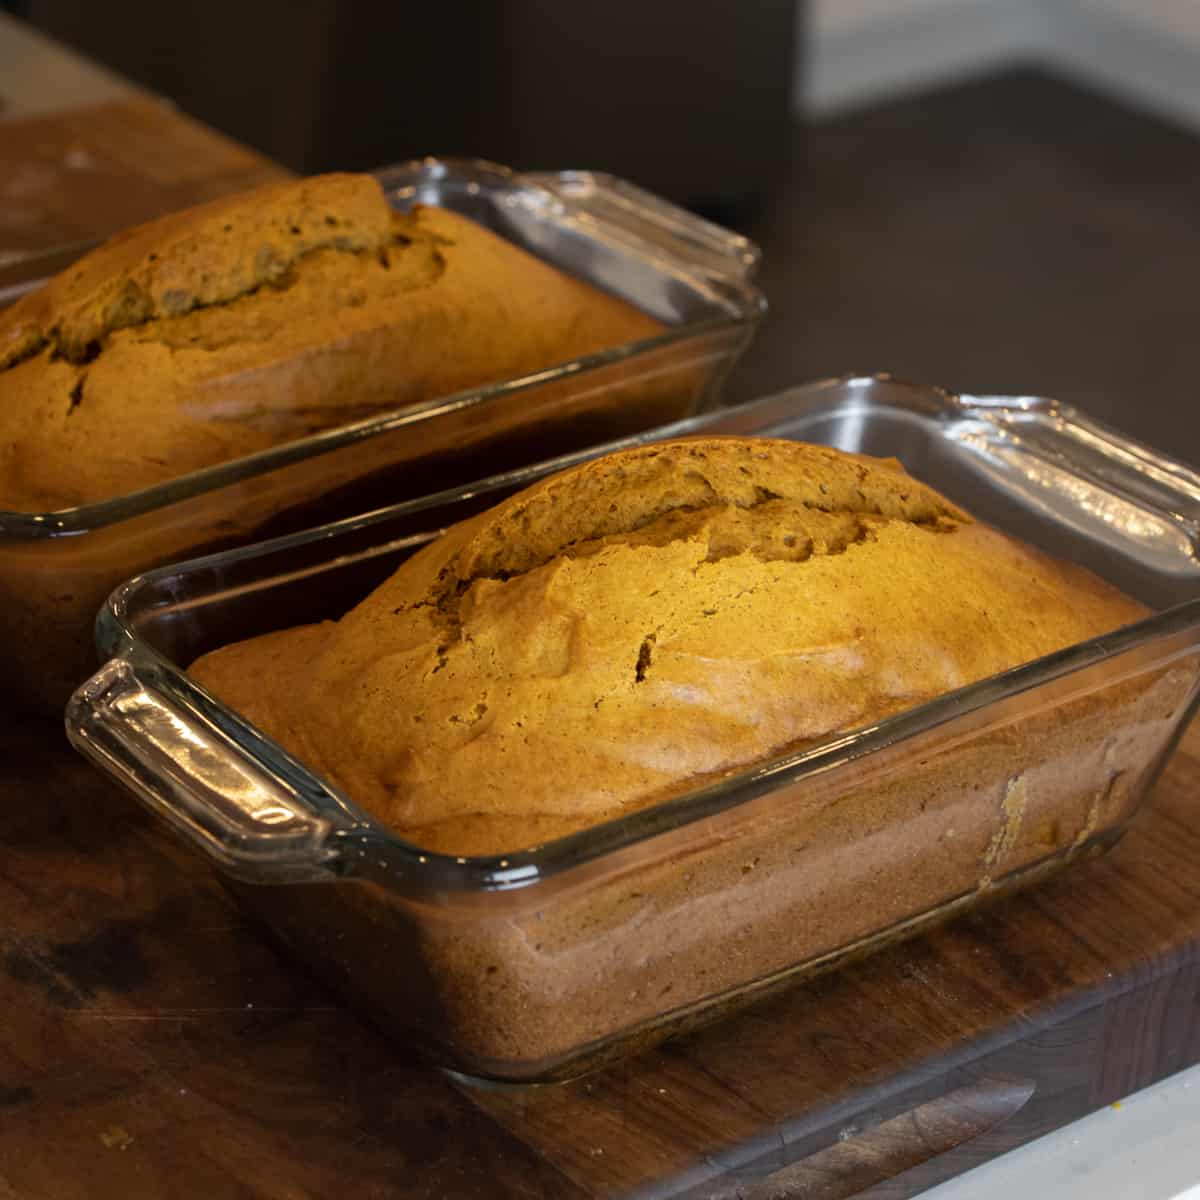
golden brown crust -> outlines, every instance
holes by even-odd
[[[337,624],[288,631],[218,651],[194,665],[195,676],[363,805],[422,846],[456,853],[502,852],[605,820],[785,749],[867,723],[1143,616],[1142,608],[1078,568],[1055,563],[981,525],[893,464],[785,441],[730,438],[667,443],[613,455],[544,481],[455,529],[417,555]]]
[[[106,337],[121,328],[180,315],[199,308],[232,301],[282,277],[306,255],[325,248],[346,251],[379,250],[392,240],[393,214],[376,182],[366,176],[334,174],[293,182],[274,183],[170,214],[118,234],[37,291],[27,295],[0,316],[0,370],[46,345],[68,361],[84,361]]]
[[[323,429],[658,334],[659,322],[549,266],[463,217],[420,205],[407,214],[395,214],[370,176],[334,175],[266,187],[170,216],[119,236],[0,316],[0,506],[36,511],[84,503],[123,493]]]

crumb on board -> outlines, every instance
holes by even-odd
[[[125,1128],[119,1125],[112,1125],[99,1134],[100,1139],[105,1148],[125,1150],[133,1143],[134,1138]]]

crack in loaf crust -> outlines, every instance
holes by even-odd
[[[0,315],[0,506],[37,511],[102,500],[338,424],[656,335],[664,328],[649,316],[558,271],[470,221],[446,210],[416,205],[408,215],[393,211],[374,178],[331,174],[265,187],[165,217],[118,236]]]
[[[1078,568],[1051,561],[980,525],[893,463],[785,441],[730,438],[682,441],[622,452],[548,479],[458,527],[412,558],[340,622],[289,630],[214,652],[191,669],[202,683],[404,836],[425,847],[454,854],[504,853],[621,815],[791,747],[856,727],[1141,617],[1145,610]]]

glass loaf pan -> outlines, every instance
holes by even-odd
[[[714,405],[723,376],[748,343],[766,305],[750,280],[759,258],[754,245],[612,177],[579,173],[520,175],[487,163],[426,160],[377,172],[389,198],[400,209],[419,202],[453,208],[562,268],[624,298],[668,324],[666,333],[525,376],[427,402],[309,437],[125,496],[54,513],[0,512],[0,702],[59,712],[73,688],[94,668],[90,624],[113,586],[148,567],[299,529],[459,482],[660,425]],[[7,286],[4,299],[13,300],[21,288]]]
[[[187,679],[181,667],[217,644],[344,612],[435,531],[567,461],[543,465],[293,537],[153,572],[118,589],[98,621],[99,650],[110,660],[73,698],[67,717],[71,740],[212,860],[231,889],[287,946],[376,1019],[467,1075],[522,1082],[563,1077],[740,1005],[770,988],[835,964],[1047,873],[1113,842],[1136,811],[1196,705],[1200,675],[1200,476],[1046,400],[957,396],[879,378],[817,384],[623,442],[702,433],[767,434],[898,456],[913,472],[986,520],[1055,554],[1084,562],[1155,610],[1148,619],[889,718],[743,771],[684,796],[545,845],[494,858],[446,858],[401,841]]]

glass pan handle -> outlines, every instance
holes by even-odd
[[[1153,510],[1200,526],[1200,474],[1185,464],[1112,429],[1070,405],[1019,397],[1013,398],[959,396],[958,403],[964,411],[976,413],[1018,436],[1035,452],[1047,458],[1071,459],[1080,473]]]
[[[76,691],[67,708],[66,723],[69,740],[86,757],[134,793],[149,808],[228,873],[250,882],[292,882],[333,878],[335,851],[328,841],[334,822],[313,809],[238,747],[227,734],[180,698],[156,686],[153,669],[143,670],[125,658],[112,659]]]
[[[752,279],[762,254],[755,243],[612,175],[580,171],[522,173],[518,179],[550,193],[603,232],[706,271],[711,277],[742,282]]]
[[[1104,426],[1070,406],[1028,397],[976,397],[958,396],[946,427],[948,436],[977,455],[994,482],[1072,525],[1087,528],[1093,535],[1162,570],[1190,574],[1200,572],[1200,475],[1189,467]]]

